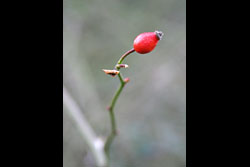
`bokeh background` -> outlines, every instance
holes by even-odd
[[[121,70],[124,77],[130,77],[131,81],[126,85],[115,107],[115,112],[119,133],[111,147],[111,167],[186,167],[186,0],[64,0],[63,9],[63,80],[64,84],[81,108],[83,113],[97,134],[106,138],[110,131],[110,124],[109,115],[106,109],[119,85],[119,79],[104,75],[103,68],[112,69],[121,55],[132,48],[134,39],[139,33],[157,30],[164,32],[164,36],[152,53],[142,55],[135,53],[131,54],[124,62],[131,67]],[[93,157],[86,144],[79,133],[75,123],[63,108],[63,167],[94,167]]]

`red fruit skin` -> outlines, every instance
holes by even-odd
[[[159,40],[159,38],[157,36],[155,32],[145,32],[140,34],[135,38],[134,42],[133,46],[134,46],[135,51],[141,54],[145,54],[150,52],[154,49],[157,44]]]

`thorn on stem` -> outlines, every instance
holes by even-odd
[[[115,130],[114,133],[114,135],[118,135],[119,134],[118,130]]]
[[[124,79],[124,82],[127,83],[130,81],[130,77],[129,79],[128,77]]]
[[[116,68],[127,68],[130,67],[126,64],[118,64],[117,63]]]
[[[109,112],[111,108],[112,107],[108,106],[106,108]]]
[[[111,77],[115,77],[118,73],[119,75],[119,71],[115,70],[111,70],[103,69],[103,71],[107,74],[113,76]]]

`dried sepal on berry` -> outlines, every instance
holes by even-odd
[[[105,73],[112,76],[113,77],[115,77],[118,73],[119,75],[119,71],[115,70],[102,69]]]
[[[155,33],[158,39],[161,40],[164,34],[163,32],[156,30]]]

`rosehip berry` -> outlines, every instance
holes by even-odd
[[[150,52],[154,49],[158,42],[162,38],[163,34],[161,31],[156,31],[154,32],[145,32],[140,34],[135,38],[133,46],[134,46],[135,51],[141,54],[145,54]]]

